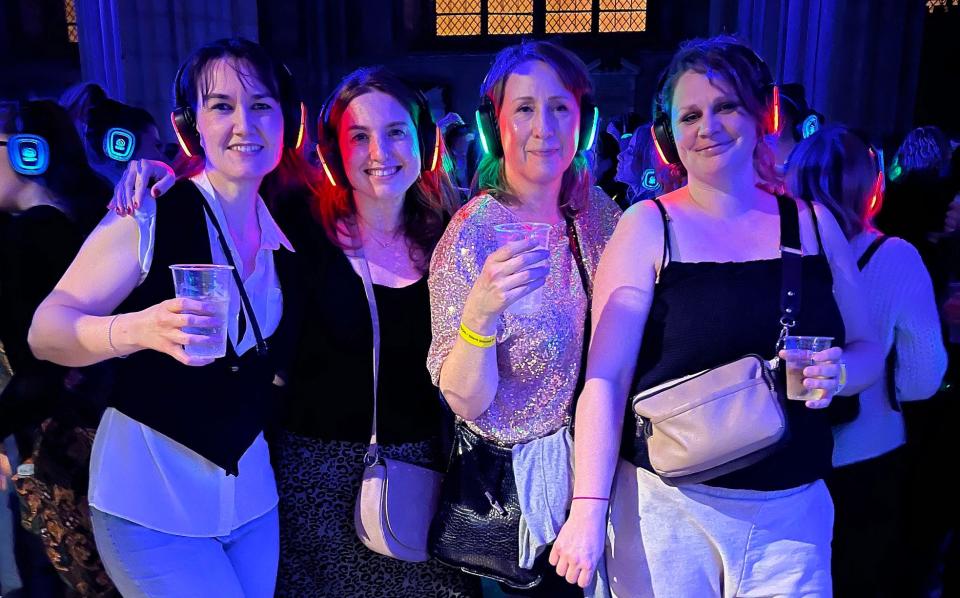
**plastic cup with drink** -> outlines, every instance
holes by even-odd
[[[803,369],[814,364],[813,358],[801,360],[786,360],[786,376],[787,398],[793,400],[809,401],[823,398],[823,390],[806,388],[803,384],[804,376]],[[801,350],[814,353],[828,349],[832,346],[833,337],[819,336],[786,336],[784,340],[784,350]]]
[[[531,239],[536,240],[537,245],[530,250],[540,249],[549,250],[549,237],[551,226],[545,223],[525,222],[499,224],[494,226],[495,236],[499,248],[510,242]],[[513,314],[528,315],[535,313],[542,307],[545,289],[541,286],[523,296],[507,307],[506,311]]]
[[[179,264],[170,266],[174,279],[176,298],[187,298],[203,302],[212,308],[215,318],[222,324],[214,327],[184,327],[183,331],[190,334],[206,336],[206,341],[185,346],[185,351],[189,356],[208,358],[217,358],[226,356],[227,332],[227,321],[230,297],[230,286],[232,282],[232,266],[205,264]]]

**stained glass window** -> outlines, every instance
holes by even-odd
[[[578,33],[641,32],[646,30],[647,0],[557,0],[547,0],[535,10],[533,0],[435,0],[436,10],[436,30],[438,36],[476,36],[485,33],[489,35],[518,35],[534,33],[535,12],[543,17],[543,33]]]
[[[438,36],[468,36],[481,34],[481,0],[436,0],[436,32]]]
[[[77,16],[76,5],[75,0],[64,0],[64,4],[68,38],[71,43],[78,43]]]
[[[616,32],[637,32],[646,31],[647,0],[600,0],[600,5],[598,29],[599,33]]]
[[[590,33],[592,28],[592,0],[546,0],[546,21],[545,25],[546,33]]]

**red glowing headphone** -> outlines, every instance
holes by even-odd
[[[330,119],[330,109],[341,88],[341,83],[334,91],[324,104],[318,117],[317,131],[318,135],[317,152],[322,168],[331,186],[349,188],[349,182],[343,167],[336,135]],[[421,173],[434,172],[441,162],[440,151],[442,144],[442,133],[439,126],[435,124],[430,112],[429,103],[425,95],[417,89],[412,88],[417,106],[418,117],[416,127],[421,159]]]
[[[664,164],[680,164],[680,159],[673,133],[669,109],[661,103],[661,97],[667,81],[669,70],[669,66],[660,76],[654,97],[653,106],[653,123],[651,127],[651,133],[657,153]],[[765,127],[765,134],[779,134],[781,126],[780,109],[780,95],[779,88],[775,83],[768,66],[758,54],[748,47],[737,43],[729,43],[726,48],[732,51],[740,52],[754,67],[759,78],[762,89],[759,95],[764,98],[769,107],[770,120]]]
[[[873,217],[878,213],[882,207],[885,188],[885,170],[883,150],[872,145],[868,145],[868,151],[871,159],[874,163],[877,171],[877,176],[873,187],[870,194],[870,200],[867,206],[867,217]]]
[[[284,121],[284,148],[299,150],[303,144],[307,116],[305,104],[300,100],[296,90],[295,82],[291,72],[287,66],[276,61],[274,70],[277,78],[278,92],[281,97],[277,99],[280,103]],[[188,91],[184,75],[190,60],[180,66],[175,77],[174,86],[175,107],[170,116],[172,125],[178,141],[185,154],[189,157],[202,155],[202,151],[195,113],[188,95]]]

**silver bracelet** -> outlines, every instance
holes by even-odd
[[[116,356],[120,356],[120,352],[116,347],[112,339],[112,331],[114,324],[121,314],[115,314],[108,325],[107,338],[109,346]]]

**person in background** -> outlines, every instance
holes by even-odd
[[[476,136],[472,129],[461,121],[450,124],[444,131],[444,143],[449,152],[453,167],[451,177],[455,185],[463,195],[469,194],[470,185],[476,166],[469,158],[471,144],[475,141]]]
[[[24,504],[23,517],[33,534],[17,526],[19,551],[21,555],[19,562],[26,592],[42,592],[41,586],[67,589],[53,574],[52,563],[70,588],[99,595],[112,589],[94,548],[86,502],[86,481],[92,435],[103,409],[94,393],[86,392],[88,372],[73,371],[38,360],[28,346],[28,331],[35,310],[62,276],[109,198],[109,186],[90,168],[81,141],[66,111],[51,100],[0,103],[0,246],[0,334],[13,375],[0,395],[0,441],[14,433],[19,456],[33,466],[34,475],[20,477],[16,484]],[[0,448],[0,478],[16,469]],[[31,550],[42,542],[43,550]]]
[[[656,165],[657,159],[650,130],[650,123],[641,124],[629,137],[618,158],[616,179],[628,186],[627,194],[625,199],[614,197],[624,209],[636,202],[657,197],[662,191],[662,186],[657,178]]]
[[[884,202],[876,220],[877,227],[884,233],[902,238],[916,247],[931,276],[937,304],[942,306],[942,323],[947,341],[948,367],[941,389],[930,401],[903,404],[908,440],[906,448],[906,477],[904,489],[903,536],[900,542],[904,558],[895,588],[903,596],[926,595],[939,589],[950,570],[944,567],[944,548],[959,529],[960,512],[954,500],[940,492],[931,491],[927,481],[950,466],[948,455],[953,453],[955,431],[952,424],[960,415],[960,344],[948,334],[955,301],[950,290],[952,282],[960,281],[960,236],[943,232],[944,222],[949,217],[951,204],[959,191],[956,174],[951,171],[952,149],[948,137],[938,127],[926,126],[914,129],[905,136],[892,161]]]
[[[117,183],[130,161],[140,159],[163,160],[163,148],[155,120],[146,110],[119,102],[108,97],[103,89],[95,83],[82,83],[67,90],[60,98],[60,104],[66,108],[84,142],[88,158],[92,167],[112,185]]]
[[[595,146],[589,154],[593,162],[593,172],[596,183],[607,195],[615,200],[625,198],[628,194],[628,186],[617,177],[620,170],[619,156],[620,150],[619,140],[608,132],[603,131],[598,134]],[[622,210],[626,206],[620,206]]]
[[[791,155],[795,148],[802,140],[816,132],[823,124],[824,119],[822,115],[811,109],[806,99],[805,87],[799,83],[786,83],[779,86],[780,104],[780,131],[773,143],[773,148],[776,162],[775,167],[780,177],[786,173]]]
[[[834,470],[826,480],[835,504],[833,551],[833,580],[835,596],[898,596],[893,585],[877,571],[898,571],[904,556],[899,550],[905,465],[903,445],[908,441],[899,402],[926,400],[938,390],[948,364],[931,279],[917,250],[903,239],[884,237],[871,223],[882,202],[883,176],[876,151],[863,142],[859,136],[842,125],[829,125],[801,142],[792,154],[787,175],[788,189],[796,197],[816,202],[828,208],[842,229],[861,265],[869,316],[888,358],[884,377],[859,394],[859,413],[852,422],[834,426]]]

